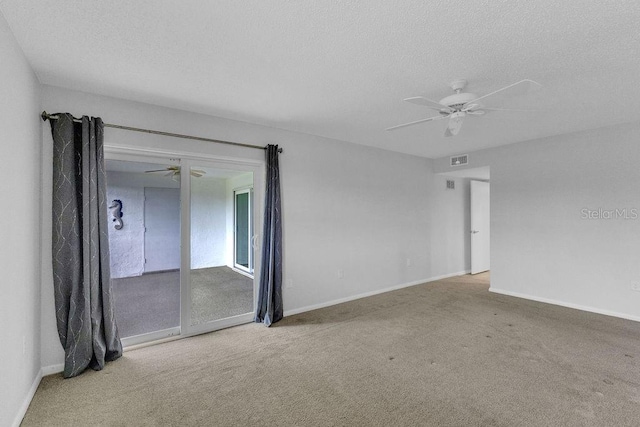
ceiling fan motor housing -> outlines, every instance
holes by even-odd
[[[445,105],[457,111],[462,109],[465,104],[478,98],[478,96],[472,93],[458,93],[451,95],[444,98],[439,101],[440,104]]]

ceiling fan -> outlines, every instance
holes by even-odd
[[[169,166],[165,168],[157,170],[149,170],[144,172],[147,173],[165,172],[163,176],[171,176],[175,181],[180,176],[181,170],[181,166]],[[203,170],[191,169],[190,171],[190,175],[197,178],[201,177],[207,173]]]
[[[542,86],[538,83],[529,79],[522,80],[482,96],[471,93],[462,92],[468,82],[463,79],[452,81],[451,86],[455,93],[444,98],[437,102],[421,96],[406,98],[405,101],[426,107],[438,111],[439,115],[387,128],[386,130],[389,131],[425,122],[439,120],[448,118],[449,120],[444,136],[449,137],[457,135],[462,127],[463,121],[467,115],[480,116],[490,111],[519,111],[524,112],[536,110],[505,108],[503,103],[511,98],[528,93],[532,90]],[[485,106],[485,102],[492,106]]]

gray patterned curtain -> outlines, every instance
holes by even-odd
[[[54,144],[53,151],[53,272],[57,326],[60,340],[65,352],[64,378],[74,377],[89,367],[95,370],[101,370],[106,362],[122,356],[122,347],[115,322],[110,280],[106,196],[106,176],[104,168],[103,137],[103,124],[100,118],[83,117],[80,124],[69,114],[58,114],[59,118],[50,120]]]
[[[282,245],[281,212],[278,155],[278,145],[268,145],[266,152],[266,158],[267,174],[263,231],[262,258],[258,300],[254,322],[263,323],[268,326],[282,319],[283,315],[282,286]]]

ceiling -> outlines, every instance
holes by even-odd
[[[474,0],[463,2],[413,0],[321,1],[230,0],[177,2],[165,0],[68,0],[61,2],[34,0],[0,0],[0,9],[42,83],[249,122],[432,158],[548,136],[640,120],[640,2],[620,0],[536,0],[525,2]],[[447,84],[460,77],[469,80],[468,90],[481,95],[526,78],[542,83],[544,89],[523,101],[536,112],[493,112],[481,117],[467,117],[458,137],[442,137],[446,120],[424,123],[390,132],[384,128],[432,116],[430,109],[401,101],[406,97],[421,96],[437,100],[452,93]]]

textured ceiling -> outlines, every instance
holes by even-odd
[[[31,0],[0,0],[0,8],[42,83],[124,98],[328,137],[428,157],[437,157],[557,134],[640,120],[640,3],[636,0],[534,0],[526,2],[471,0],[463,2],[414,0],[320,1],[229,0],[176,2],[165,0],[81,0],[51,1]],[[401,101],[405,97],[422,96],[437,100],[452,93],[448,83],[460,77],[469,80],[468,90],[481,95],[525,78],[540,82],[545,88],[526,100],[537,112],[493,112],[482,117],[468,117],[458,137],[443,138],[445,121],[425,123],[387,133],[384,128],[432,116],[432,110]]]

